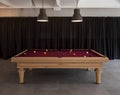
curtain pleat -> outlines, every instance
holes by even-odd
[[[26,49],[75,49],[93,49],[107,56],[111,59],[116,59],[120,58],[120,18],[118,17],[84,17],[82,23],[72,23],[71,21],[71,17],[50,17],[48,23],[39,23],[37,22],[35,17],[1,17],[0,20],[0,57],[7,58],[9,58],[18,53]]]

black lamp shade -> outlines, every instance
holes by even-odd
[[[42,8],[41,10],[40,8],[40,13],[37,18],[37,21],[40,22],[48,22],[48,18],[46,13],[46,9]]]
[[[82,17],[80,13],[80,9],[74,9],[74,13],[72,18],[72,22],[82,22],[83,21]]]

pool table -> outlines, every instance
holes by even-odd
[[[101,83],[101,74],[103,63],[109,61],[108,57],[105,56],[99,53],[94,50],[86,49],[54,49],[29,49],[31,50],[26,50],[18,54],[11,58],[11,62],[17,63],[17,66],[19,74],[19,83],[24,83],[24,73],[26,68],[30,69],[39,68],[93,68],[95,70],[96,76],[96,82],[97,84]]]

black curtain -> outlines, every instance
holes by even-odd
[[[31,49],[35,48],[42,49],[48,48],[49,49],[93,49],[107,56],[111,59],[116,59],[120,58],[120,18],[118,17],[84,17],[82,23],[72,23],[71,21],[71,17],[50,17],[48,23],[38,23],[34,17],[1,17],[0,20],[0,56],[4,58],[9,58],[18,53],[26,49]]]

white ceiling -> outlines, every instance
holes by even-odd
[[[73,14],[73,10],[76,6],[81,9],[80,12],[82,16],[106,16],[119,16],[120,18],[120,0],[44,0],[44,8],[47,8],[47,14],[49,17],[52,16],[67,16],[65,17],[70,16],[70,18]],[[42,0],[33,0],[33,1],[35,4],[32,3],[32,0],[0,0],[0,17],[3,17],[24,16],[28,17],[29,16],[35,17],[38,16],[39,12],[39,8],[42,8]]]
[[[78,0],[77,6],[79,8],[120,8],[120,0]],[[0,0],[0,8],[41,8],[42,6],[42,0],[33,0],[35,4],[34,6],[31,1],[32,0]],[[57,9],[58,7],[58,9],[63,8],[75,8],[76,6],[76,2],[77,0],[44,0],[44,7],[47,8],[53,8]]]

